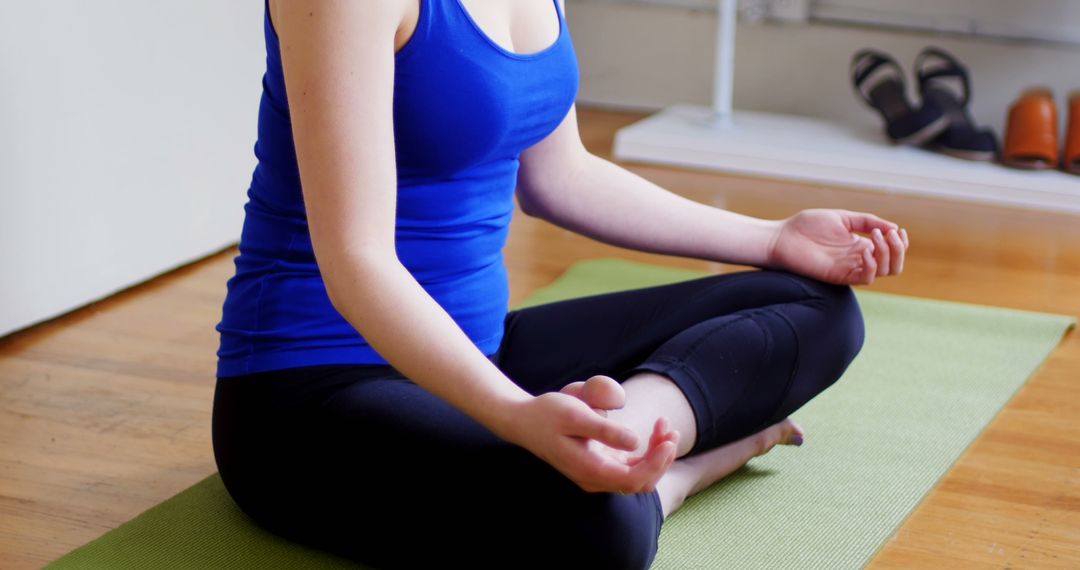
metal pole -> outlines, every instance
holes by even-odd
[[[713,107],[716,123],[721,126],[730,125],[732,112],[732,97],[734,76],[735,52],[735,37],[737,14],[737,0],[718,0],[718,19],[714,81],[714,94]]]

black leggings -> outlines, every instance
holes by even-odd
[[[436,567],[459,562],[471,567],[646,568],[653,562],[663,518],[658,493],[588,493],[525,449],[501,440],[479,423],[385,365],[320,365],[218,379],[214,402],[213,441],[216,460],[227,489],[241,509],[269,530],[375,567]],[[508,312],[502,346],[490,359],[511,379],[534,396],[601,373],[622,382],[637,371],[648,370],[669,376],[684,392],[695,414],[698,435],[691,455],[740,439],[787,417],[838,379],[861,347],[864,333],[861,315],[852,290],[781,272],[753,271],[705,277],[673,284],[573,299]]]

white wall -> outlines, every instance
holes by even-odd
[[[255,161],[253,153],[264,59],[261,2],[222,2],[207,0],[172,2],[51,0],[47,2],[3,2],[0,6],[0,335],[56,315],[213,252],[238,239],[246,192]]]
[[[1076,44],[1080,41],[1076,31],[1080,23],[1080,4],[1073,0],[959,0],[853,0],[752,0],[758,2],[788,2],[797,1],[807,3],[808,12],[816,19],[882,24],[891,27],[937,31],[948,31],[988,37],[1064,42]]]
[[[976,119],[1002,133],[1007,107],[1025,86],[1046,85],[1054,89],[1061,108],[1068,90],[1080,89],[1080,46],[1061,44],[1036,44],[822,24],[754,24],[742,22],[738,25],[734,98],[734,108],[820,117],[843,122],[878,127],[881,118],[854,95],[848,72],[850,56],[861,47],[872,47],[892,53],[909,74],[916,54],[926,45],[937,45],[952,52],[970,68],[973,85],[972,109]],[[567,19],[578,54],[581,72],[579,102],[652,111],[674,103],[711,104],[716,11],[652,5],[643,0],[632,3],[627,0],[567,0]],[[914,95],[914,79],[908,81]]]

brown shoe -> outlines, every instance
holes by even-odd
[[[1066,135],[1063,166],[1064,170],[1073,174],[1080,175],[1080,91],[1075,91],[1070,95],[1069,102],[1069,123],[1066,131]]]
[[[1059,163],[1058,118],[1057,109],[1051,92],[1044,88],[1025,90],[1009,109],[1002,160],[1005,165],[1017,168],[1030,169],[1043,169],[1056,168]]]

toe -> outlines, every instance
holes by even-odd
[[[791,419],[785,419],[781,424],[781,435],[780,442],[789,445],[802,445],[805,437],[805,433],[801,427]]]

